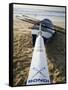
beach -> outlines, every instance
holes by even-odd
[[[16,17],[14,17],[13,22],[13,85],[15,86],[19,85],[17,86],[21,85],[19,86],[24,85],[26,85],[26,83],[28,75],[31,62],[33,50],[34,46],[33,48],[32,35],[32,30],[31,28],[35,25],[28,22],[23,21]],[[65,74],[65,65],[66,67],[65,63],[66,65],[65,61],[66,63],[65,58],[65,29],[62,27],[59,27],[55,25],[56,33],[53,39],[47,43],[46,47],[46,51],[48,59],[48,64],[49,72],[50,76],[51,84],[54,83],[54,84],[57,83],[64,83],[66,79]],[[62,26],[62,23],[60,23],[61,25]]]

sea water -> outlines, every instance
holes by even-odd
[[[28,5],[15,5],[14,8],[14,13],[13,11],[15,17],[16,16],[21,16],[21,14],[23,18],[23,15],[26,16],[40,20],[42,20],[46,18],[51,20],[55,25],[65,28],[65,7],[59,7],[45,6],[34,6],[30,5],[32,6]]]

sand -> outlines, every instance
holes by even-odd
[[[32,41],[31,27],[33,27],[33,24],[20,20],[16,18],[14,18],[13,34],[13,85],[15,86],[19,85],[17,86],[22,85],[26,85],[26,81],[28,76],[30,65],[32,57],[33,48]],[[51,83],[64,83],[65,81],[65,32],[64,28],[62,31],[62,28],[56,27],[54,28],[58,28],[58,32],[57,30],[56,33],[54,37],[46,46],[47,55],[48,59],[48,66],[50,75]]]

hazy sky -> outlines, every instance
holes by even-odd
[[[19,8],[26,9],[30,10],[28,9],[37,10],[43,10],[48,11],[46,10],[51,11],[56,11],[65,12],[65,8],[63,7],[57,7],[45,6],[38,6],[26,5],[16,5],[15,3],[14,8]]]

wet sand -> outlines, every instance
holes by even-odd
[[[14,24],[13,29],[14,27],[13,34],[13,82],[14,86],[21,85],[26,85],[26,82],[28,75],[29,70],[32,57],[33,46],[32,43],[32,37],[31,30],[33,29],[31,29],[33,26],[33,24],[20,20],[16,18],[14,18]],[[56,27],[54,27],[58,29],[58,31],[56,31],[56,33],[53,39],[46,45],[46,49],[48,58],[48,66],[50,75],[51,83],[64,83],[65,81],[65,32],[64,28],[62,31],[62,28]]]

